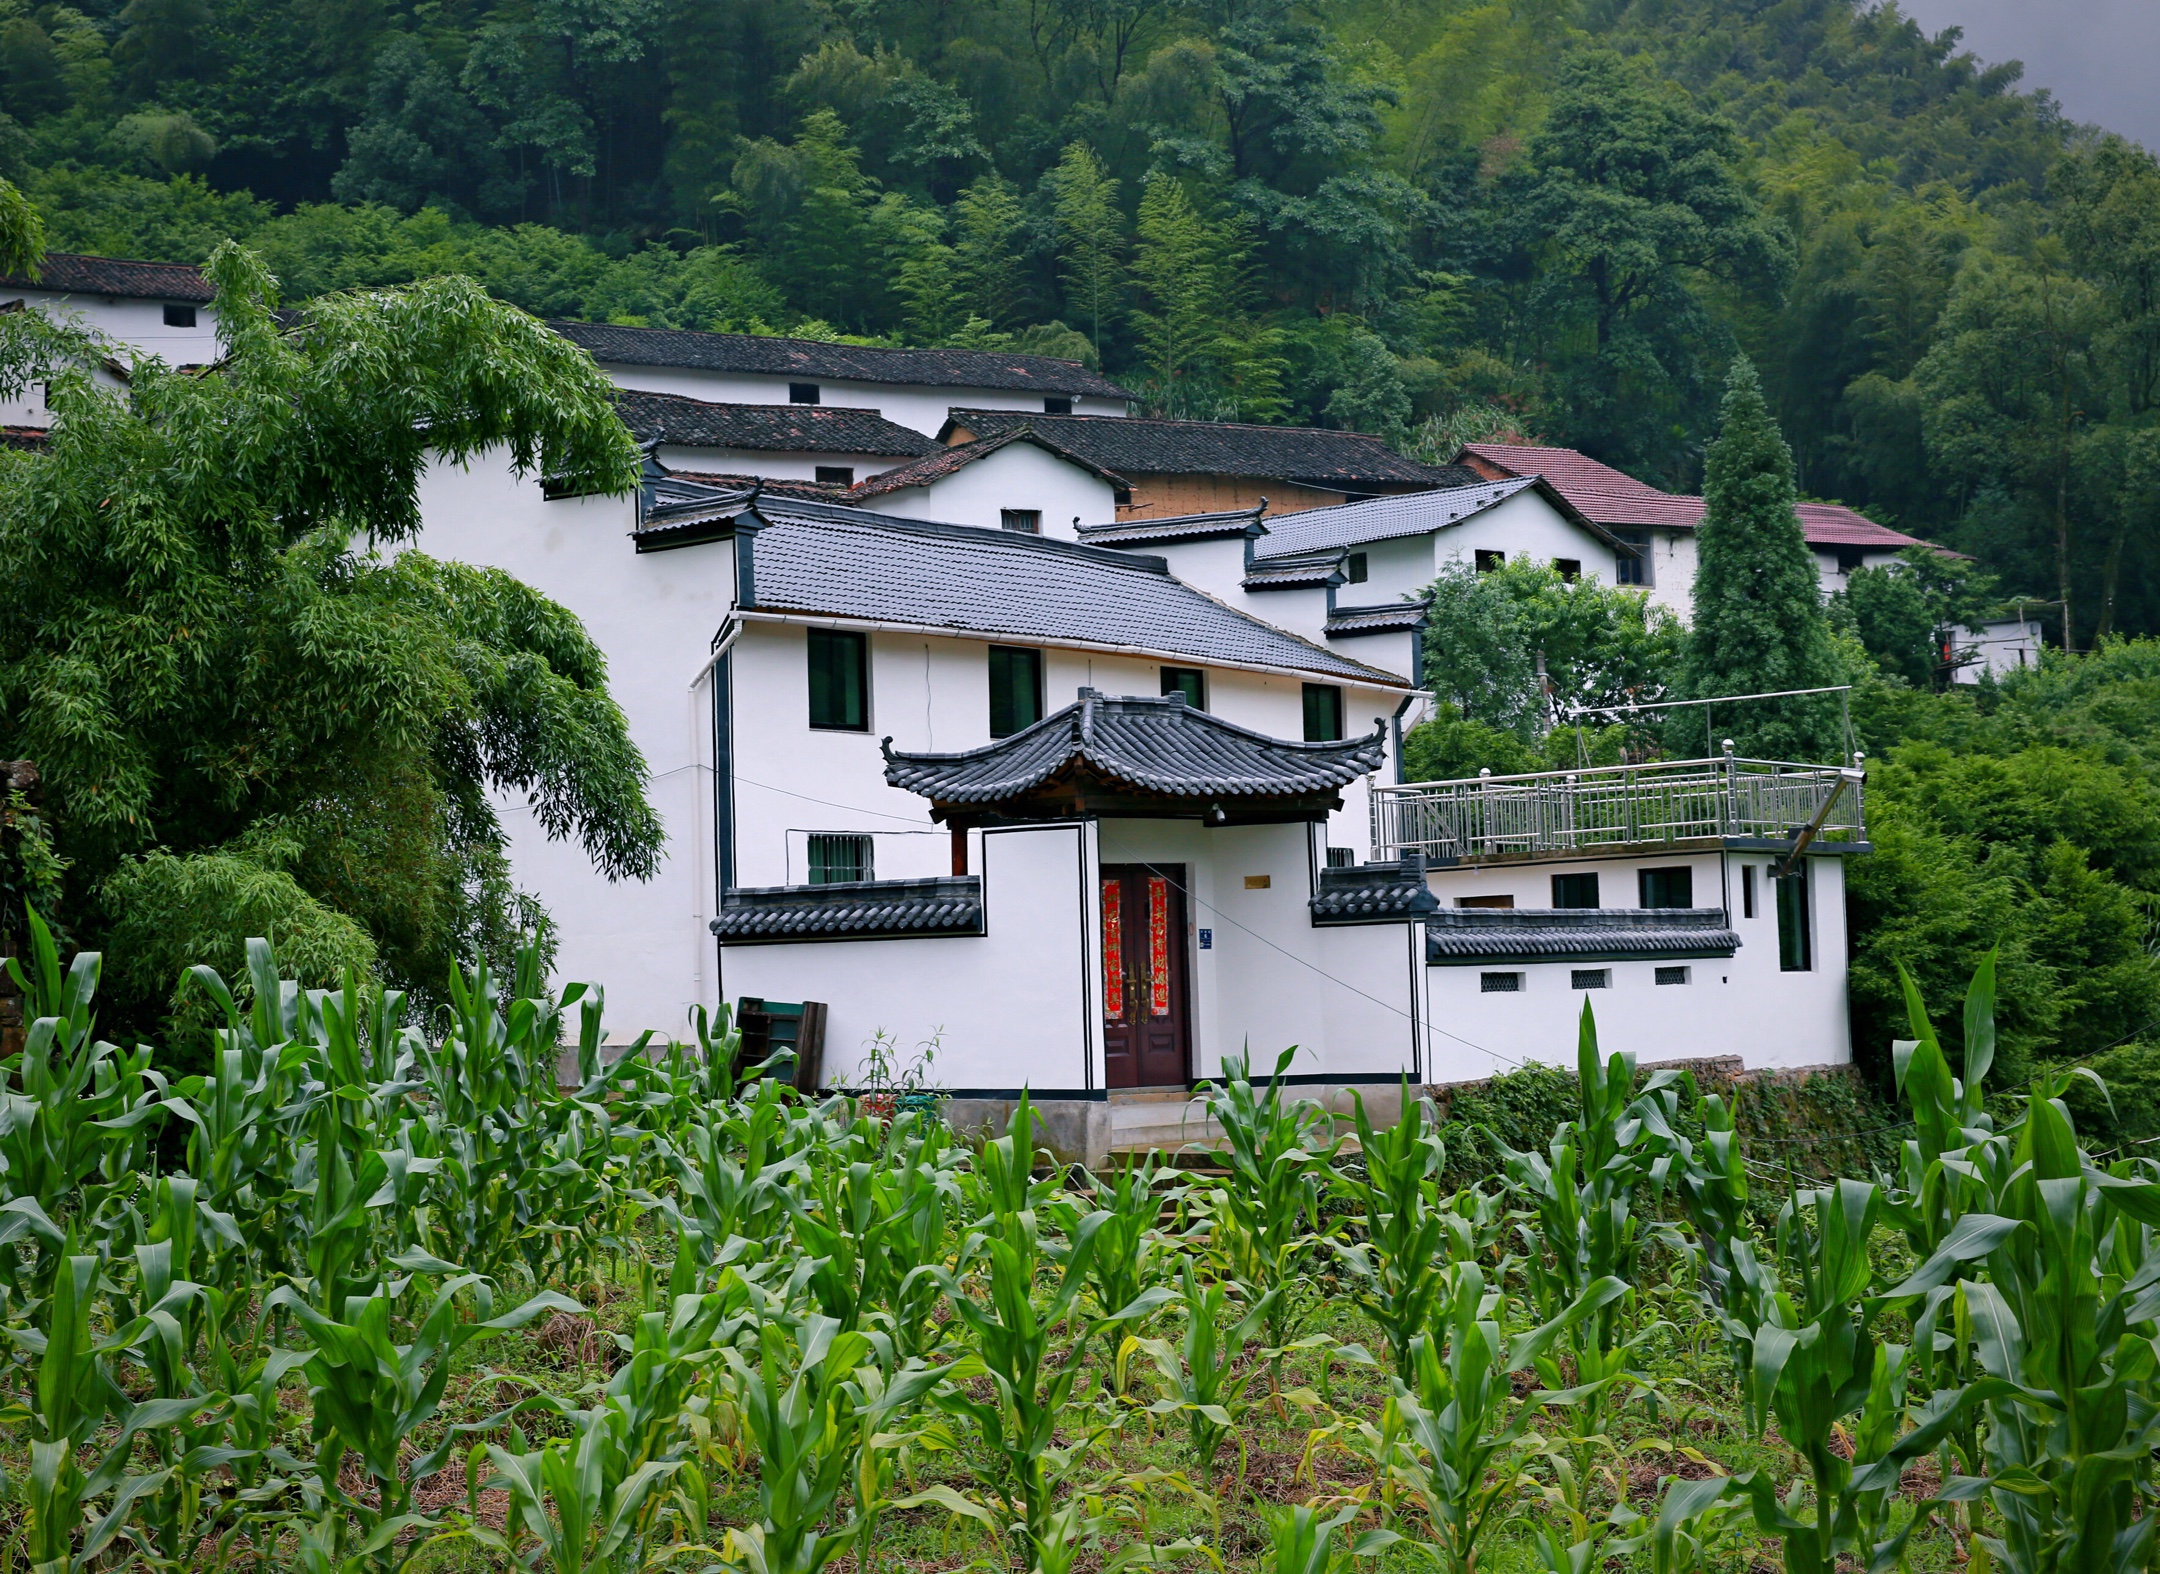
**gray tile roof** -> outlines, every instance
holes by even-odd
[[[1122,478],[1042,437],[1023,422],[994,437],[950,446],[928,443],[925,456],[857,483],[850,492],[850,497],[867,498],[910,487],[928,485],[998,451],[1012,442],[1027,442],[1105,480],[1123,495],[1129,484]]]
[[[1337,606],[1327,617],[1323,632],[1330,637],[1414,631],[1422,624],[1430,608],[1430,599],[1425,599],[1375,606],[1353,607]]]
[[[192,265],[104,258],[86,255],[53,252],[44,254],[36,280],[17,274],[0,275],[0,288],[41,290],[77,294],[209,304],[214,298],[214,290],[199,269]]]
[[[1079,526],[1079,539],[1097,545],[1128,547],[1178,541],[1259,536],[1265,532],[1261,520],[1264,510],[1256,507],[1251,509],[1128,520],[1121,522]]]
[[[822,885],[731,889],[724,893],[721,910],[709,928],[724,943],[766,943],[878,937],[976,935],[983,933],[982,885],[978,875],[890,881],[845,882]]]
[[[1247,569],[1241,582],[1242,588],[1250,592],[1306,589],[1344,582],[1344,549],[1331,548],[1318,551],[1304,552],[1269,560],[1255,560]]]
[[[1077,362],[1026,354],[945,349],[903,349],[837,344],[801,339],[555,321],[548,325],[604,363],[961,389],[978,388],[1129,399],[1130,392]]]
[[[1330,925],[1400,921],[1436,911],[1439,904],[1426,883],[1424,856],[1412,852],[1397,862],[1377,862],[1359,866],[1322,868],[1318,888],[1309,904],[1315,925]]]
[[[1023,420],[1045,436],[1121,475],[1176,474],[1226,475],[1301,482],[1331,490],[1366,491],[1377,485],[1425,487],[1456,484],[1475,479],[1475,473],[1459,467],[1429,467],[1394,451],[1376,438],[1340,430],[1130,417],[1066,416],[956,408],[949,413],[944,436],[960,427],[978,438],[992,436]]]
[[[876,409],[818,405],[721,403],[625,388],[614,395],[618,413],[638,440],[680,446],[733,448],[759,451],[837,453],[910,458],[943,450],[924,434],[885,419]]]
[[[751,608],[880,622],[1036,643],[1102,647],[1231,667],[1270,668],[1339,681],[1402,689],[1405,678],[1344,657],[1225,605],[1172,576],[1162,558],[977,527],[907,520],[767,494],[748,506],[763,523],[752,544]]]
[[[1537,484],[1535,478],[1520,478],[1368,500],[1324,509],[1305,510],[1269,521],[1269,534],[1255,545],[1255,559],[1264,560],[1437,531],[1466,520]]]
[[[1430,965],[1472,965],[1499,962],[1601,961],[1728,957],[1742,944],[1722,908],[1691,909],[1440,909],[1427,916],[1427,960]]]
[[[1185,704],[1183,696],[1106,698],[1085,688],[1079,700],[1019,733],[979,749],[949,754],[899,754],[885,741],[887,782],[942,803],[988,804],[1022,797],[1078,763],[1142,792],[1189,798],[1275,797],[1330,792],[1380,767],[1385,753],[1385,727],[1363,738],[1324,743],[1289,742],[1243,728]]]

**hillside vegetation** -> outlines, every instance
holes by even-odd
[[[40,200],[57,247],[198,261],[225,235],[251,236],[293,296],[462,269],[531,311],[634,322],[1034,349],[1098,360],[1164,412],[1356,426],[1443,456],[1461,436],[1514,431],[1577,445],[1662,485],[1693,487],[1726,364],[1746,348],[1797,453],[1801,488],[1979,554],[2011,592],[2072,602],[2075,638],[2160,628],[2160,584],[2147,520],[2160,487],[2160,172],[2144,152],[2064,122],[2050,102],[1898,14],[1844,0],[1322,0],[1015,0],[723,0],[495,0],[442,8],[329,0],[86,0],[83,5],[9,3],[0,24],[0,163]]]

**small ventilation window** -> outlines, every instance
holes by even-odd
[[[1326,866],[1330,868],[1351,868],[1356,866],[1356,858],[1354,848],[1328,846],[1326,850]]]
[[[1455,904],[1458,908],[1483,909],[1513,909],[1515,905],[1514,896],[1510,894],[1493,894],[1456,897]]]
[[[1611,983],[1611,969],[1597,968],[1599,969],[1571,969],[1571,986],[1577,990],[1596,990],[1609,988]]]
[[[818,465],[815,470],[815,478],[818,483],[846,487],[854,485],[854,469],[849,466],[834,466]]]
[[[1865,566],[1865,552],[1857,548],[1839,548],[1836,553],[1837,573],[1848,575]]]
[[[793,404],[806,405],[817,405],[821,403],[820,387],[817,383],[801,382],[790,382],[789,387],[789,402]]]
[[[1655,969],[1655,984],[1659,986],[1676,985],[1688,985],[1691,981],[1691,969],[1686,966],[1662,966]]]
[[[809,883],[813,885],[874,880],[873,838],[863,834],[813,833],[808,836]]]
[[[1366,583],[1368,579],[1368,555],[1363,552],[1351,552],[1346,559],[1345,569],[1347,582],[1354,584]]]
[[[1580,560],[1568,558],[1556,558],[1553,566],[1563,581],[1572,583],[1580,580],[1582,569]]]
[[[1616,531],[1615,538],[1625,547],[1631,550],[1615,554],[1615,583],[1626,586],[1647,587],[1652,584],[1652,565],[1648,532],[1639,531]]]
[[[1505,551],[1494,549],[1476,549],[1474,553],[1474,563],[1475,571],[1482,574],[1496,571],[1504,566],[1506,559]]]
[[[1072,415],[1072,399],[1068,396],[1045,396],[1043,402],[1044,413],[1052,415]]]
[[[1743,917],[1753,920],[1757,915],[1757,868],[1750,863],[1741,867],[1742,885]]]
[[[197,308],[191,304],[166,303],[163,307],[163,326],[178,328],[193,328],[197,326]]]
[[[1483,972],[1480,976],[1480,993],[1501,993],[1522,992],[1524,974],[1518,972]]]
[[[1306,683],[1302,688],[1303,702],[1304,742],[1332,742],[1342,739],[1342,690],[1338,686]]]
[[[1042,514],[1039,509],[1009,509],[1000,510],[1001,529],[1010,532],[1040,535]]]

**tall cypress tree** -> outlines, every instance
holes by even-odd
[[[1717,437],[1706,454],[1705,513],[1698,534],[1698,561],[1687,655],[1687,688],[1697,698],[1794,690],[1838,684],[1845,676],[1821,605],[1818,572],[1798,519],[1791,453],[1765,403],[1756,370],[1742,357],[1730,373]],[[1743,756],[1800,760],[1835,760],[1842,749],[1835,696],[1786,701],[1757,701],[1713,710],[1710,735],[1733,738]],[[1705,719],[1693,708],[1675,714],[1674,743],[1699,749]]]

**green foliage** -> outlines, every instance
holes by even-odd
[[[1567,580],[1549,564],[1517,559],[1485,573],[1454,563],[1428,588],[1435,599],[1427,630],[1427,678],[1455,701],[1465,716],[1531,739],[1543,733],[1551,717],[1580,709],[1650,702],[1665,692],[1660,674],[1675,665],[1682,632],[1670,613],[1640,594],[1585,578]]]
[[[1699,532],[1693,615],[1686,646],[1686,681],[1693,697],[1771,693],[1833,686],[1845,677],[1819,604],[1818,573],[1795,512],[1791,454],[1766,408],[1754,368],[1743,359],[1735,364],[1724,401],[1719,434],[1706,456],[1705,515]],[[1843,753],[1834,695],[1733,706],[1731,718],[1718,718],[1744,757],[1808,761],[1838,758]],[[1692,726],[1694,718],[1683,713],[1675,728]]]
[[[1908,548],[1895,564],[1855,569],[1832,601],[1832,618],[1846,617],[1866,650],[1883,672],[1924,688],[1939,688],[1954,680],[1958,630],[1977,625],[1995,610],[1992,578],[1969,563],[1921,548]]]
[[[489,789],[526,795],[550,835],[575,836],[610,877],[644,877],[660,840],[638,757],[606,686],[603,661],[574,619],[503,573],[378,554],[418,528],[416,486],[425,465],[481,458],[620,490],[630,485],[636,457],[591,362],[534,321],[455,279],[374,294],[320,296],[297,328],[279,328],[274,287],[253,257],[228,247],[211,262],[227,353],[214,376],[183,376],[155,361],[138,362],[124,394],[92,379],[104,347],[30,313],[10,318],[0,368],[14,384],[44,379],[57,419],[50,447],[0,465],[0,542],[16,569],[0,638],[0,725],[42,771],[72,924],[88,933],[120,923],[135,940],[120,1005],[139,1022],[165,1014],[178,978],[176,945],[224,944],[230,966],[243,933],[276,930],[314,983],[371,963],[418,990],[437,991],[460,954],[508,954],[541,917],[511,887]]]

